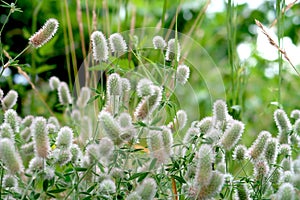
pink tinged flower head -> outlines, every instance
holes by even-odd
[[[196,174],[195,176],[197,184],[198,184],[201,186],[207,186],[211,181],[213,169],[212,171],[212,164],[214,161],[214,154],[213,149],[210,145],[204,144],[199,148],[198,156],[199,156],[197,165],[196,170]]]
[[[180,58],[180,53],[181,51],[179,43],[175,41],[174,37],[173,39],[168,40],[166,55],[165,53],[165,58],[167,61],[171,61],[176,58],[177,63],[178,62]]]
[[[7,110],[4,114],[4,123],[6,123],[10,125],[14,132],[19,132],[19,130],[20,122],[19,117],[16,111],[12,109]]]
[[[95,60],[99,62],[102,61],[107,61],[108,57],[108,46],[107,41],[104,35],[101,31],[96,31],[92,33],[91,37],[92,49],[94,61]]]
[[[177,68],[176,73],[176,80],[179,84],[184,85],[187,81],[189,77],[190,73],[190,68],[187,66],[183,64],[181,66],[180,64]]]
[[[154,49],[158,49],[163,50],[167,45],[164,39],[160,36],[154,36],[152,41],[153,43]]]
[[[265,177],[266,179],[266,177],[269,172],[269,167],[267,163],[264,159],[260,159],[255,162],[254,169],[254,175],[256,179],[257,180],[262,181]]]
[[[127,51],[127,45],[124,39],[123,40],[123,36],[119,33],[115,33],[111,35],[110,35],[109,39],[109,43],[111,48],[111,51],[118,55],[121,55]]]
[[[260,158],[259,157],[264,151],[266,144],[267,141],[270,137],[271,139],[271,134],[267,131],[261,131],[258,136],[256,140],[254,141],[252,145],[249,149],[249,153],[248,151],[250,157],[255,160],[256,159]]]
[[[3,109],[6,110],[10,109],[11,108],[16,104],[18,96],[18,93],[14,90],[10,90],[4,97],[1,101]]]
[[[48,134],[46,119],[42,117],[37,117],[31,126],[31,130],[32,136],[34,143],[35,150],[36,156],[43,158],[47,158],[49,154],[50,150],[50,145],[49,141]]]
[[[87,104],[90,98],[91,92],[89,88],[87,87],[82,87],[80,91],[80,94],[78,98],[76,103],[79,108],[84,108]]]
[[[6,138],[2,139],[0,139],[0,159],[7,169],[8,169],[11,174],[15,174],[19,172],[22,172],[24,168],[23,165],[22,161],[18,152],[17,152],[13,143],[10,139]]]
[[[277,109],[274,113],[274,119],[279,132],[278,139],[280,144],[289,144],[290,142],[290,137],[289,133],[291,132],[292,128],[292,126],[288,117],[284,110],[281,109]]]
[[[34,48],[38,48],[42,46],[48,42],[55,34],[57,31],[59,24],[57,20],[52,18],[50,19],[48,19],[42,28],[37,32],[29,38],[29,44],[31,44]]]
[[[146,117],[151,115],[158,107],[161,101],[162,97],[162,90],[161,88],[157,86],[153,86],[154,90],[154,94],[152,96],[144,97],[140,103],[138,105],[134,114],[135,118],[139,120],[144,120]]]
[[[153,82],[151,80],[144,78],[140,80],[137,85],[137,93],[139,97],[148,96],[150,96],[154,94]]]
[[[242,122],[235,120],[233,121],[232,121],[230,125],[225,131],[221,139],[221,145],[227,150],[231,150],[238,142],[241,137],[243,132],[244,132],[244,125]]]
[[[154,179],[150,178],[147,178],[143,180],[142,184],[139,185],[136,189],[137,194],[142,198],[140,199],[147,200],[153,200],[155,196],[157,189],[157,185]]]
[[[120,138],[121,129],[116,119],[114,119],[112,115],[108,112],[104,111],[101,111],[98,116],[98,119],[102,128],[103,128],[106,134],[115,144],[119,144],[122,142]]]
[[[56,143],[55,143],[57,147],[57,148],[62,149],[69,150],[71,147],[73,140],[73,130],[70,128],[66,126],[64,127],[62,127],[58,133],[58,135],[56,139]]]
[[[58,89],[58,93],[59,101],[62,105],[67,105],[72,104],[72,100],[70,92],[68,85],[64,82],[60,82]]]
[[[59,78],[55,76],[51,76],[53,77],[50,77],[49,82],[50,89],[53,91],[58,89],[60,82]]]

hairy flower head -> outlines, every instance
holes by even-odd
[[[10,90],[4,97],[1,101],[3,109],[6,110],[10,109],[11,108],[16,104],[18,96],[18,93],[14,90]]]
[[[92,49],[94,61],[95,60],[99,62],[102,61],[107,61],[108,57],[108,48],[107,41],[104,35],[101,31],[94,31],[91,36]]]

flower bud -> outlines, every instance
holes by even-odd
[[[163,50],[166,46],[167,45],[164,39],[160,36],[157,36],[153,37],[153,41],[152,39],[153,43],[154,49],[158,49]]]
[[[116,191],[116,187],[115,183],[111,180],[109,179],[105,179],[107,180],[104,180],[100,183],[99,188],[99,189],[102,194],[110,195],[108,194],[114,194]]]
[[[69,150],[71,147],[73,139],[73,133],[72,129],[66,126],[64,127],[62,127],[58,133],[57,140],[56,138],[56,143],[55,143],[57,147],[57,148],[61,149],[65,149]]]
[[[30,127],[24,127],[26,128],[22,130],[20,134],[22,139],[26,142],[28,142],[31,138],[31,134],[32,136]]]
[[[107,41],[103,33],[99,31],[94,31],[91,36],[91,40],[92,46],[93,56],[94,60],[99,61],[97,62],[103,61],[107,61],[108,57],[108,48]]]
[[[57,31],[59,23],[58,22],[56,19],[51,19],[53,18],[49,19],[48,19],[42,28],[32,36],[29,39],[29,44],[31,44],[34,48],[38,48],[42,46],[46,43],[54,36]]]
[[[130,81],[126,78],[121,78],[122,92],[123,94],[130,91],[131,87]]]
[[[277,159],[279,145],[278,140],[277,138],[269,138],[267,141],[266,146],[264,152],[264,156],[266,160],[269,164],[275,164]]]
[[[230,125],[225,131],[221,139],[221,145],[227,150],[231,150],[238,142],[241,137],[244,130],[244,125],[242,122],[235,120],[233,121],[232,121]]]
[[[50,116],[52,117],[49,117],[47,122],[49,123],[47,124],[53,124],[54,125],[56,130],[59,130],[60,129],[60,125],[58,119],[56,117]]]
[[[6,111],[4,115],[4,123],[5,123],[9,124],[15,133],[18,132],[19,132],[19,124],[20,124],[17,112],[14,110],[10,109]]]
[[[25,143],[25,144],[21,146],[21,152],[25,154],[26,155],[32,155],[34,152],[34,142],[32,141],[33,142]]]
[[[212,125],[212,117],[206,117],[202,119],[196,126],[198,129],[199,127],[200,133],[204,134],[208,134],[206,133],[211,129]]]
[[[48,135],[48,131],[46,127],[46,119],[42,117],[36,117],[31,127],[31,131],[33,140],[35,144],[35,150],[36,156],[43,158],[47,158],[50,150],[50,145]]]
[[[76,103],[79,108],[83,108],[87,105],[88,101],[90,98],[90,93],[91,93],[89,88],[87,87],[82,87],[80,93],[79,97],[78,98]]]
[[[289,134],[292,129],[292,127],[290,121],[287,116],[287,115],[284,110],[280,109],[277,109],[274,113],[274,119],[279,132],[278,139],[279,137],[279,143],[282,144],[289,144],[290,141]]]
[[[86,149],[86,153],[88,157],[90,163],[91,162],[99,162],[100,158],[101,158],[100,155],[99,148],[98,144],[89,144]]]
[[[190,70],[188,66],[184,65],[180,65],[177,67],[176,76],[176,80],[179,84],[184,85],[187,81],[189,77],[190,73]]]
[[[161,131],[155,130],[150,130],[148,134],[147,143],[150,153],[151,157],[157,159],[157,163],[159,164],[164,163],[167,161],[168,157],[163,145],[164,145]]]
[[[11,108],[16,104],[18,96],[18,93],[14,90],[10,90],[1,101],[2,102],[2,106],[4,110],[7,110]]]
[[[289,171],[293,170],[292,165],[292,163],[290,159],[288,158],[284,158],[283,160],[282,158],[281,164],[280,164],[282,168],[283,171]]]
[[[264,151],[266,144],[267,141],[270,137],[271,139],[271,134],[267,131],[261,131],[258,136],[256,140],[254,141],[252,145],[249,149],[249,154],[251,158],[255,160],[255,159],[259,158],[259,157]]]
[[[16,150],[13,143],[10,139],[6,138],[2,139],[0,139],[0,160],[2,160],[2,162],[7,168],[9,170],[11,174],[14,174],[18,172],[22,172],[23,170],[23,166],[22,161],[20,157],[18,152]]]
[[[187,115],[185,111],[184,110],[181,110],[177,111],[175,118],[174,117],[173,122],[170,122],[168,126],[173,131],[177,130],[175,129],[181,130],[183,129],[187,122]]]
[[[15,137],[14,139],[14,134],[13,130],[10,125],[11,124],[5,123],[3,123],[0,127],[0,138],[6,138],[10,139],[14,144]]]
[[[4,188],[16,188],[18,184],[17,181],[16,177],[12,175],[8,174],[7,174],[3,176],[3,183],[2,183]]]
[[[154,94],[154,90],[152,81],[151,81],[148,79],[144,78],[140,80],[137,85],[137,93],[139,97],[148,96],[150,96]]]
[[[291,156],[291,146],[287,144],[281,144],[280,147],[280,155],[285,156],[283,157]]]
[[[214,126],[218,127],[216,128],[221,128],[221,130],[225,127],[227,119],[228,113],[227,105],[226,105],[225,101],[222,100],[218,100],[214,102],[213,109],[213,119],[212,119]]]
[[[34,119],[35,118],[31,115],[29,115],[25,117],[21,122],[21,126],[24,127],[30,127]]]
[[[293,110],[290,115],[290,117],[296,120],[298,120],[300,117],[300,110]]]
[[[233,160],[242,161],[243,161],[243,160],[248,158],[247,153],[247,148],[243,145],[237,145],[234,150],[233,153]]]
[[[105,111],[101,111],[98,116],[98,119],[106,134],[115,144],[120,144],[122,141],[120,139],[121,128],[120,127],[116,120],[115,120],[111,114]]]
[[[174,37],[173,39],[168,40],[166,55],[165,54],[165,59],[168,61],[172,61],[176,56],[176,60],[178,63],[180,56],[180,52],[181,52],[179,43],[175,41]]]
[[[206,144],[203,144],[199,149],[198,157],[199,156],[197,163],[196,172],[196,180],[194,181],[198,182],[196,183],[202,186],[206,186],[210,183],[212,176],[212,164],[214,161],[214,155],[213,150],[211,146]]]
[[[121,113],[118,119],[119,123],[122,128],[124,128],[132,126],[132,120],[131,116],[127,113],[123,112],[124,113]]]
[[[58,77],[54,76],[52,76],[51,78],[50,76],[49,83],[50,89],[53,91],[58,89],[59,85],[60,85],[60,81]]]
[[[67,105],[72,104],[72,100],[70,92],[68,86],[65,82],[60,82],[58,89],[58,93],[59,101],[62,105]]]
[[[157,185],[154,179],[150,178],[147,178],[143,180],[142,184],[137,187],[136,190],[137,194],[141,196],[141,199],[146,200],[153,200],[155,196],[157,189]]]
[[[295,190],[292,184],[290,183],[283,183],[279,188],[278,192],[276,194],[276,200],[294,200],[295,198]]]
[[[211,177],[209,184],[208,184],[205,186],[201,186],[198,196],[198,199],[210,199],[208,198],[213,197],[217,194],[220,193],[224,184],[224,175],[217,171],[213,171]]]
[[[101,139],[98,146],[100,155],[100,157],[104,157],[109,158],[113,153],[114,149],[114,145],[111,139],[110,139],[106,137],[105,137]]]
[[[110,34],[109,41],[111,49],[111,51],[115,53],[117,55],[121,55],[127,51],[127,47],[126,43],[121,34],[117,33],[115,33],[111,35]]]

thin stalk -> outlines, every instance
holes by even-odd
[[[285,2],[285,0],[281,1],[282,0],[276,0],[276,15],[278,23],[277,22],[278,38],[278,44],[279,48],[282,48],[283,44],[282,45],[281,38],[283,37],[284,33],[283,24],[284,26],[284,13],[283,13],[280,11],[284,8]],[[279,105],[281,105],[281,94],[282,78],[282,74],[283,62],[282,55],[280,51],[278,51],[278,67],[279,71],[278,76],[278,95],[277,100]]]
[[[2,164],[2,162],[0,162],[1,169],[0,180],[0,198],[1,200],[2,192],[2,185],[4,173],[4,168]]]
[[[167,0],[164,0],[163,8],[161,20],[161,27],[164,28],[165,23],[165,19],[167,7]]]

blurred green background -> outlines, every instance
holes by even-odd
[[[90,51],[90,35],[93,30],[101,30],[107,37],[110,33],[127,31],[134,28],[156,27],[175,30],[177,14],[177,30],[193,39],[204,48],[200,49],[192,49],[188,52],[189,56],[197,59],[198,51],[203,52],[202,57],[198,57],[198,65],[191,67],[190,89],[179,93],[188,94],[192,89],[196,99],[196,103],[190,104],[190,98],[180,99],[180,105],[187,109],[191,121],[211,114],[212,100],[204,80],[210,77],[203,74],[201,78],[196,72],[202,67],[217,67],[223,79],[223,83],[216,83],[216,90],[220,90],[219,86],[224,84],[226,100],[230,106],[229,110],[235,117],[243,120],[246,125],[247,137],[255,136],[260,130],[269,130],[276,135],[275,123],[273,121],[273,113],[280,103],[289,115],[293,109],[299,109],[300,94],[298,90],[300,82],[300,78],[286,61],[283,62],[283,68],[281,76],[281,99],[278,103],[278,55],[277,50],[269,46],[267,39],[261,36],[262,40],[258,40],[258,35],[261,31],[257,29],[254,18],[269,28],[276,18],[276,1],[232,1],[234,7],[229,8],[226,2],[217,0],[208,1],[200,0],[165,1],[159,0],[105,0],[101,1],[91,0],[52,0],[48,1],[34,0],[22,0],[15,4],[24,12],[17,12],[13,13],[3,31],[1,40],[3,49],[13,57],[25,48],[28,43],[28,38],[43,25],[48,18],[56,18],[60,23],[60,28],[55,38],[40,49],[28,51],[19,58],[19,63],[26,64],[24,70],[28,73],[51,108],[58,113],[62,112],[57,105],[56,93],[50,92],[46,81],[54,75],[71,84],[74,82],[73,68],[79,69],[85,57]],[[10,68],[0,80],[1,87],[6,93],[10,88],[18,91],[20,95],[17,111],[23,116],[31,113],[37,115],[50,115],[32,91],[30,85],[18,74],[16,69]],[[300,62],[297,56],[300,52],[299,42],[300,26],[300,12],[299,5],[297,3],[284,13],[283,25],[285,49],[298,69]],[[2,25],[10,8],[0,7],[0,25]],[[236,70],[233,74],[229,58],[232,58]],[[231,57],[228,53],[229,45],[233,47]],[[193,113],[195,105],[200,112]],[[276,23],[271,30],[276,33]],[[79,30],[82,23],[82,32]]]

